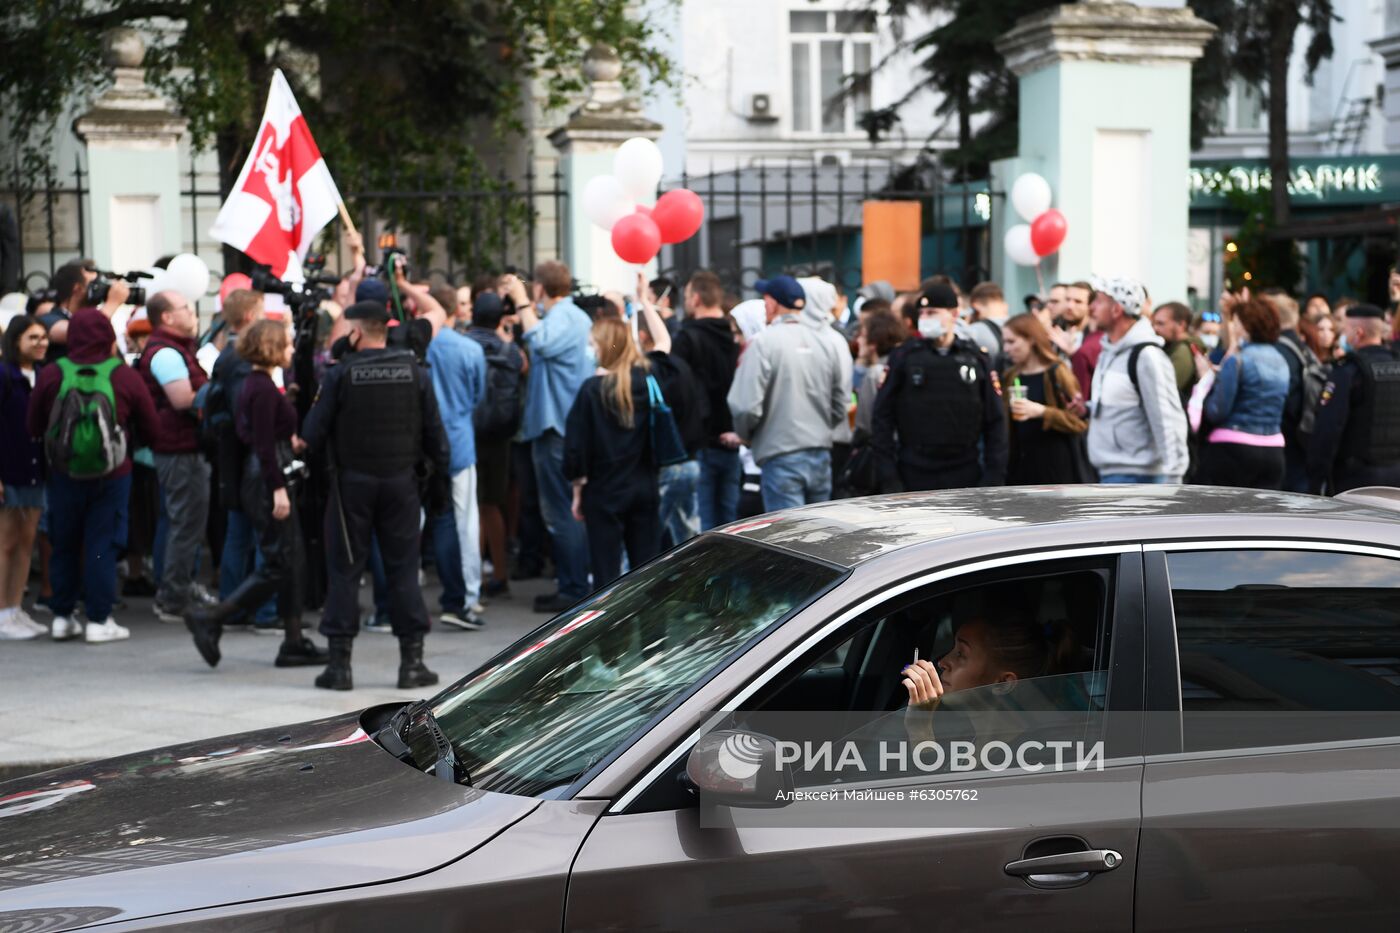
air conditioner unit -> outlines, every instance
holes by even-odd
[[[775,122],[778,118],[772,96],[767,93],[755,93],[750,96],[747,117],[751,122],[760,123],[768,123]]]

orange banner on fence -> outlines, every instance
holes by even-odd
[[[863,202],[862,283],[886,279],[898,291],[915,290],[920,283],[921,227],[921,203],[915,200],[873,201]]]

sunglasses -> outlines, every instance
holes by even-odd
[[[1202,322],[1209,323],[1220,323],[1222,320],[1222,315],[1218,312],[1203,312],[1201,315]]]

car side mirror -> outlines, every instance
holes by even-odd
[[[787,764],[779,761],[777,740],[764,735],[738,730],[723,730],[710,733],[699,740],[689,755],[686,766],[686,777],[697,793],[702,804],[747,808],[773,808],[785,806],[792,801],[793,775]]]

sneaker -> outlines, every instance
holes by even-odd
[[[64,641],[74,639],[83,636],[83,627],[77,621],[65,616],[55,616],[51,625],[51,638],[56,641]]]
[[[163,623],[170,624],[183,624],[184,620],[184,615],[186,607],[180,607],[176,608],[168,606],[157,600],[153,604],[153,611],[158,620]]]
[[[84,635],[86,643],[93,644],[124,640],[130,638],[130,631],[126,627],[118,625],[113,619],[109,618],[101,623],[90,622],[86,624]]]
[[[50,631],[48,627],[36,621],[26,612],[21,608],[17,607],[14,611],[14,617],[20,624],[34,632],[36,636],[47,634]]]
[[[365,632],[384,634],[393,633],[392,625],[387,616],[380,616],[376,615],[365,619],[362,627]]]
[[[189,600],[197,604],[210,605],[215,605],[220,601],[218,596],[201,583],[195,582],[191,584],[189,591]]]
[[[486,625],[479,613],[469,610],[464,611],[444,611],[438,619],[445,625],[468,631],[480,630]]]
[[[37,637],[42,632],[36,632],[23,622],[18,612],[12,609],[0,612],[0,640],[29,640]]]

